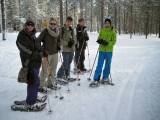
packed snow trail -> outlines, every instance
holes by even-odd
[[[112,66],[112,79],[116,86],[102,86],[102,85],[98,88],[89,88],[88,86],[90,82],[86,81],[89,75],[90,74],[80,75],[81,81],[81,86],[77,86],[76,82],[71,83],[70,86],[71,92],[67,94],[67,86],[62,88],[62,93],[64,96],[64,100],[60,101],[60,100],[54,98],[55,94],[53,90],[50,94],[50,100],[53,113],[48,115],[48,106],[43,112],[35,113],[18,112],[14,112],[10,110],[10,106],[12,105],[14,100],[21,100],[25,99],[26,95],[26,85],[24,84],[17,83],[17,77],[18,71],[21,66],[19,55],[15,42],[18,33],[7,33],[7,41],[0,41],[0,81],[1,85],[0,90],[0,116],[1,120],[14,120],[12,119],[21,120],[52,120],[118,120],[160,120],[160,77],[160,39],[156,38],[155,36],[151,36],[146,40],[144,36],[133,36],[133,39],[129,39],[129,35],[124,35],[118,36],[118,40],[114,52]],[[96,43],[97,33],[89,33],[90,37],[89,46],[90,51],[91,63],[92,65],[98,47]],[[88,62],[87,49],[86,52],[86,67],[88,67]],[[96,64],[94,68],[95,71]],[[93,77],[94,70],[92,75]]]

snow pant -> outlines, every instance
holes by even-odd
[[[33,84],[28,84],[27,87],[27,95],[26,102],[28,105],[32,105],[36,103],[37,98],[38,94],[38,89],[40,84],[39,73],[39,68],[34,68],[32,71],[32,72],[34,79],[32,83]]]
[[[69,77],[70,75],[70,69],[74,54],[73,52],[62,52],[63,60],[63,62],[59,70],[58,71],[57,76],[58,78]]]
[[[92,78],[96,81],[100,80],[102,72],[102,68],[103,70],[103,76],[102,79],[104,80],[108,80],[108,79],[110,72],[111,66],[112,56],[112,52],[101,52],[100,50],[99,54],[97,66],[95,71],[94,78]],[[104,69],[103,69],[103,65],[105,61],[105,64]]]
[[[58,61],[58,53],[52,55],[48,55],[48,61],[47,58],[43,58],[42,61],[42,67],[40,75],[40,87],[46,87],[46,84],[47,86],[51,86],[56,83],[54,82],[56,81],[55,79],[57,67]],[[52,76],[48,78],[48,73],[52,74],[50,75]],[[47,79],[47,84],[46,81],[45,80]]]
[[[85,68],[84,62],[85,60],[85,49],[81,49],[83,50],[76,50],[75,54],[75,58],[76,68],[79,69],[83,71]]]

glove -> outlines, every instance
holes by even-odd
[[[75,46],[76,50],[79,50],[79,45],[77,43]]]
[[[46,51],[43,52],[43,57],[48,57],[48,52]]]
[[[101,45],[108,45],[108,42],[102,39],[98,39],[96,42]]]
[[[43,53],[38,51],[33,51],[31,57],[33,59],[40,59],[43,55]]]
[[[59,46],[57,46],[57,50],[60,51],[61,49],[61,47]]]
[[[33,51],[32,54],[33,59],[34,58],[38,56],[39,56],[39,52],[37,51]]]
[[[68,47],[71,48],[74,44],[74,40],[70,40],[68,43]]]

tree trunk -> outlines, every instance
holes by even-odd
[[[83,0],[78,1],[80,2],[80,18],[83,18],[83,13],[84,15],[83,11],[84,13],[83,8]]]
[[[2,16],[2,40],[6,40],[5,35],[5,26],[6,28],[5,23],[5,3],[4,2],[6,1],[2,0],[1,1],[1,10],[2,14],[1,12]]]
[[[146,16],[145,31],[146,39],[147,39],[149,31],[149,7],[147,7]]]
[[[90,32],[93,32],[93,8],[92,10],[93,6],[93,0],[91,0],[91,10],[90,23]]]
[[[160,37],[160,12],[159,13],[159,39]],[[158,9],[160,10],[160,8]]]
[[[64,1],[60,0],[60,22],[61,28],[63,25],[63,2]]]
[[[114,25],[116,29],[117,27],[117,3],[115,3],[115,4],[114,17]]]
[[[130,11],[130,38],[132,38],[133,30],[133,6],[131,2]]]
[[[123,20],[124,18],[123,25],[123,33],[126,33],[126,12],[124,8],[124,16]]]
[[[74,9],[74,26],[76,26],[76,3],[74,1],[74,7],[73,5]]]
[[[119,22],[118,26],[119,25],[118,27],[119,31],[118,29],[119,33],[120,36],[121,32],[121,9],[119,5],[119,11],[118,9],[119,15]]]
[[[100,16],[101,22],[101,28],[103,28],[104,22],[103,23],[104,19],[104,1],[102,0],[100,1],[101,11],[101,18]]]
[[[66,19],[68,16],[68,0],[66,0]]]

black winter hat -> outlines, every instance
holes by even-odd
[[[30,25],[35,26],[35,23],[31,20],[27,20],[25,24],[25,26]]]
[[[111,26],[111,20],[108,18],[106,18],[105,21],[106,24],[107,20],[110,24]]]

